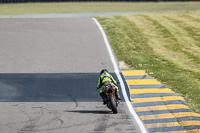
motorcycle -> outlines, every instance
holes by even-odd
[[[116,96],[115,93],[116,95],[115,91],[116,91],[114,87],[115,86],[113,86],[108,82],[104,83],[106,84],[104,90],[105,93],[107,97],[107,107],[111,110],[112,110],[114,114],[118,113],[118,108],[117,110],[119,102],[120,101],[118,101]]]

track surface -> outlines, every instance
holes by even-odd
[[[19,133],[29,132],[44,133],[52,133],[81,132],[85,133],[94,132],[118,132],[120,133],[139,132],[137,125],[129,112],[125,102],[123,100],[119,107],[119,113],[114,115],[102,104],[99,92],[95,90],[100,70],[106,67],[110,72],[114,71],[102,37],[98,28],[92,19],[18,19],[14,19],[0,19],[0,95],[0,132]],[[112,76],[116,77],[114,72]]]

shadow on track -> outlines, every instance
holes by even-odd
[[[72,112],[77,113],[90,114],[88,113],[95,114],[108,114],[112,113],[112,111],[98,110],[73,110],[75,111],[71,110],[73,111],[67,111],[67,110],[64,112]]]
[[[99,95],[99,90],[96,90],[96,86],[98,81],[99,75],[99,73],[26,73],[22,74],[18,73],[10,73],[8,74],[0,74],[0,102],[77,102],[97,102],[101,101],[101,99]],[[117,79],[116,75],[112,72],[113,78]],[[121,93],[122,99],[123,101],[123,97]],[[121,89],[120,87],[119,85],[119,89]]]

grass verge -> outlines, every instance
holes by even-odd
[[[200,13],[196,12],[197,13],[166,13],[156,14],[134,15],[125,16],[103,17],[97,17],[98,21],[100,22],[104,29],[107,35],[111,45],[119,61],[123,61],[128,64],[134,69],[139,69],[146,70],[148,74],[154,77],[167,86],[184,97],[190,107],[197,112],[200,113],[200,22]]]
[[[180,10],[200,10],[200,2],[61,2],[59,3],[28,3],[8,4],[0,4],[0,15],[9,15],[24,14],[28,14],[49,13],[69,13],[74,12],[72,13],[83,12],[130,12],[151,11],[159,11]]]

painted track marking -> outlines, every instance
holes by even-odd
[[[154,78],[147,75],[145,71],[139,70],[126,70],[121,72],[124,76],[127,83],[130,87],[130,93],[133,107],[136,111],[139,116],[143,121],[150,132],[163,133],[174,133],[182,132],[187,133],[199,133],[200,131],[200,114],[196,113],[187,106],[187,104],[183,98],[173,91],[160,83],[154,79]],[[143,74],[145,75],[140,75]]]

